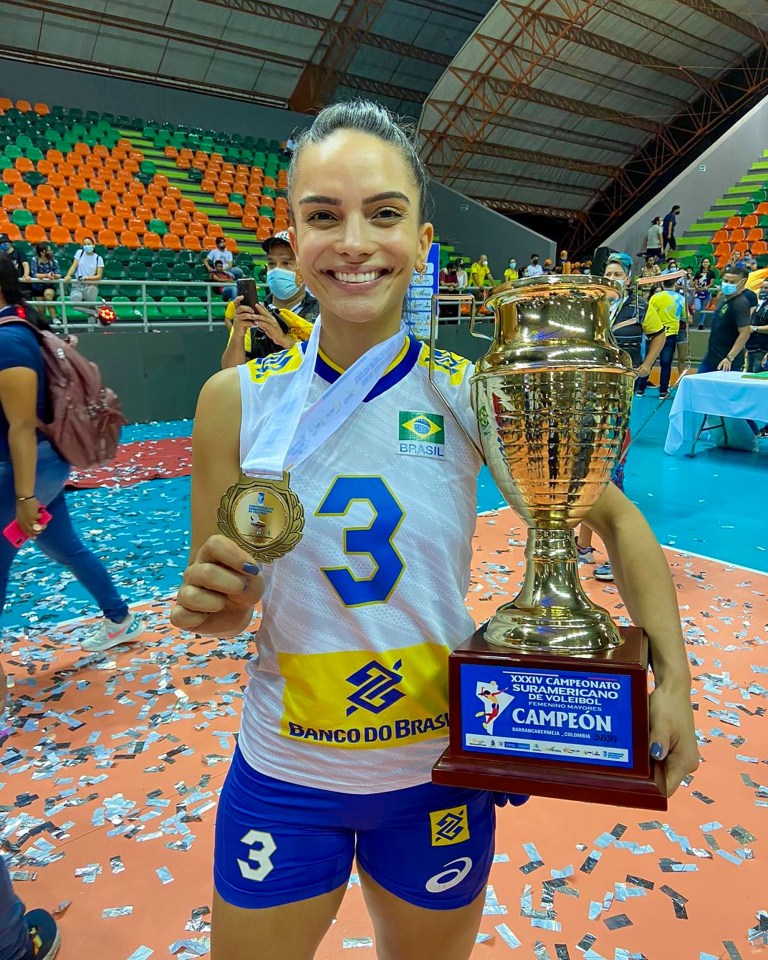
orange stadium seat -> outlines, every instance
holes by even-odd
[[[754,256],[765,255],[768,250],[768,243],[764,240],[760,239],[753,243],[751,251]]]
[[[158,250],[162,248],[162,242],[160,237],[158,234],[151,232],[146,232],[143,237],[143,244],[147,249]]]
[[[90,230],[94,231],[96,233],[105,228],[105,226],[102,218],[92,213],[90,213],[85,216],[84,222],[84,226]]]
[[[194,252],[202,252],[202,246],[198,237],[190,234],[186,234],[182,241],[184,249]]]
[[[106,225],[106,229],[118,235],[127,230],[127,225],[124,219],[120,217],[115,216],[109,218]]]
[[[38,196],[30,196],[27,200],[26,207],[29,212],[38,215],[43,211],[47,210],[46,202]]]
[[[35,245],[44,242],[47,238],[46,232],[44,228],[37,224],[29,224],[24,231],[24,238],[27,242]]]
[[[81,226],[74,231],[75,241],[80,244],[84,242],[86,238],[92,238],[94,233],[85,226]]]
[[[50,241],[58,246],[60,246],[72,242],[71,232],[62,226],[54,226],[50,228]]]
[[[47,182],[50,186],[59,191],[65,184],[65,178],[57,171],[48,174]]]
[[[188,211],[179,209],[175,213],[175,221],[188,225],[191,221],[191,215]]]
[[[192,163],[188,158],[180,156],[176,158],[176,165],[178,169],[191,169]]]
[[[227,212],[228,216],[237,218],[241,218],[243,214],[242,206],[238,203],[229,203],[227,207]]]
[[[66,212],[61,214],[60,220],[61,226],[70,231],[75,231],[81,227],[81,220],[79,216],[72,212]]]
[[[199,239],[205,237],[206,233],[206,226],[200,222],[192,221],[188,226],[188,235],[193,236]]]
[[[165,248],[179,252],[182,248],[180,237],[170,232],[163,237],[163,244]]]
[[[20,198],[27,199],[33,195],[32,187],[24,181],[19,181],[13,185],[13,193]]]
[[[242,219],[242,226],[244,229],[256,231],[258,226],[256,218],[250,214],[245,214]]]
[[[85,177],[78,173],[69,176],[68,181],[69,185],[77,191],[80,192],[86,189],[89,184]]]
[[[13,101],[8,98],[4,97],[0,97],[0,108],[4,111],[12,109],[14,105]]]
[[[128,218],[126,226],[128,231],[134,232],[138,235],[144,233],[146,228],[145,221],[137,218]]]
[[[187,224],[175,220],[169,224],[169,232],[181,237],[185,236],[187,231]]]
[[[49,201],[50,210],[54,213],[58,215],[70,212],[70,206],[68,202],[60,197],[56,196]]]
[[[734,229],[730,231],[730,236],[729,238],[731,243],[735,243],[740,242],[745,240],[746,235],[744,229]]]
[[[141,245],[138,234],[134,231],[126,230],[120,234],[120,244],[131,249],[138,249]]]
[[[22,174],[16,169],[12,167],[3,170],[2,177],[3,181],[9,185],[18,183],[22,181]]]
[[[112,229],[103,229],[98,232],[97,238],[97,242],[102,245],[108,247],[116,247],[118,242],[117,234]]]
[[[50,109],[46,104],[41,102],[34,103],[34,112],[41,116],[46,116],[50,113]]]
[[[58,226],[58,221],[55,214],[48,210],[42,210],[37,215],[37,221],[38,225],[46,230],[51,230],[53,227]]]
[[[102,200],[94,204],[93,211],[96,215],[101,216],[103,219],[107,219],[113,215],[113,205],[107,203]]]
[[[20,112],[25,113],[30,112],[32,109],[31,103],[26,100],[17,100],[16,107]]]
[[[46,159],[54,165],[58,165],[64,162],[64,158],[62,152],[56,149],[50,149],[46,151]]]
[[[136,207],[133,212],[135,217],[145,222],[149,222],[153,217],[153,212],[147,207],[143,205]]]
[[[78,193],[73,187],[67,184],[63,184],[59,190],[59,196],[71,203],[78,201]]]
[[[72,211],[82,218],[89,215],[91,212],[90,204],[85,201],[75,198],[72,202]]]
[[[21,173],[28,173],[34,171],[34,164],[28,157],[18,157],[14,163],[14,167]]]
[[[755,228],[758,224],[758,217],[753,214],[742,218],[742,227],[746,229]]]
[[[207,214],[203,211],[195,210],[193,214],[193,221],[206,225],[209,223],[209,218]]]
[[[170,145],[167,145],[164,149],[164,156],[170,159],[176,159],[178,156],[178,149]]]

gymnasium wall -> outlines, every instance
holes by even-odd
[[[740,120],[736,121],[730,129],[636,215],[601,243],[616,249],[627,251],[633,256],[643,249],[646,232],[654,215],[664,216],[676,202],[682,208],[677,220],[676,235],[681,237],[689,227],[736,183],[754,161],[760,158],[768,146],[768,96]]]

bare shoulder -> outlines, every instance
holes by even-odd
[[[233,367],[216,372],[204,385],[199,396],[195,417],[193,437],[195,446],[203,444],[208,452],[230,447],[239,438],[241,415],[241,405],[239,375],[237,368]]]

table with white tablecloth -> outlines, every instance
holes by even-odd
[[[740,372],[719,372],[691,374],[682,378],[678,385],[669,418],[669,426],[664,450],[669,455],[683,454],[694,456],[696,443],[703,431],[715,428],[722,431],[723,445],[747,450],[756,444],[753,431],[747,420],[760,425],[768,423],[768,379],[747,377]],[[729,425],[731,440],[729,444]]]

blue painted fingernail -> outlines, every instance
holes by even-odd
[[[254,576],[260,574],[260,568],[257,564],[247,563],[243,565],[243,571],[247,573]]]
[[[651,746],[650,751],[651,757],[657,760],[662,759],[664,751],[662,744],[658,742],[654,742]]]

